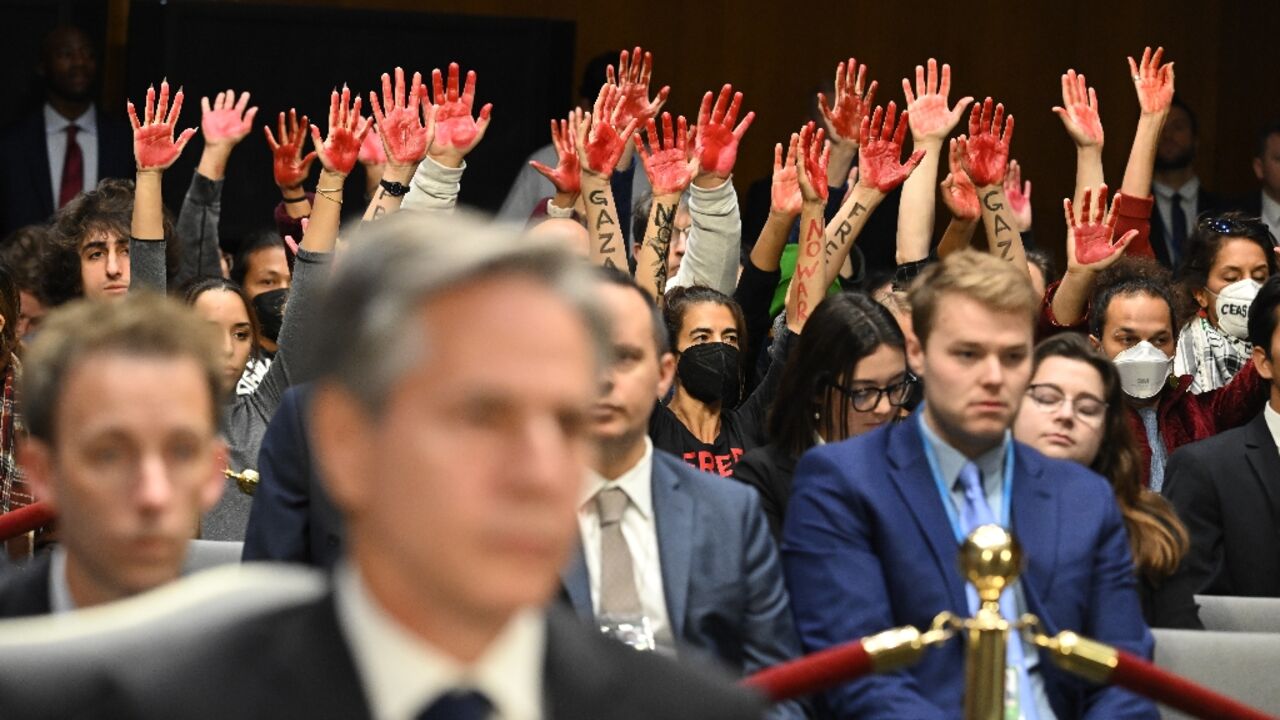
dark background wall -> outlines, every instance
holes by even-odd
[[[567,108],[584,60],[605,49],[641,44],[655,52],[655,81],[673,86],[669,110],[694,115],[702,92],[732,81],[758,116],[739,157],[738,188],[768,172],[772,145],[799,126],[818,80],[831,74],[840,57],[854,54],[882,84],[877,101],[901,100],[901,79],[931,55],[953,65],[955,97],[992,95],[1009,107],[1019,120],[1012,150],[1033,182],[1037,235],[1051,250],[1062,247],[1060,203],[1074,180],[1074,151],[1051,107],[1060,101],[1059,77],[1069,66],[1085,73],[1097,89],[1107,138],[1105,161],[1108,181],[1119,184],[1138,110],[1124,56],[1161,43],[1176,64],[1178,92],[1198,111],[1201,129],[1197,168],[1207,187],[1235,194],[1255,188],[1250,166],[1257,131],[1280,117],[1280,2],[1083,1],[1055,3],[915,3],[830,0],[796,2],[610,2],[599,0],[275,0],[265,2],[113,2],[110,7],[131,6],[125,88],[139,97],[147,82],[165,75],[185,84],[190,98],[227,86],[252,90],[265,118],[292,103],[317,115],[331,86],[346,81],[367,92],[379,72],[396,64],[424,71],[453,59],[480,72],[479,98],[495,103],[493,130],[472,160],[463,200],[493,208],[525,155],[546,141],[546,118]],[[53,2],[0,2],[6,17],[0,79],[20,82],[39,34],[38,14],[48,16]],[[225,213],[239,218],[241,203],[257,210],[272,200],[264,142],[254,136],[233,160]],[[70,4],[93,22],[106,22],[106,2]],[[188,169],[199,152],[188,152]]]

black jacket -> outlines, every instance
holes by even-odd
[[[749,450],[736,465],[734,478],[755,488],[760,496],[762,508],[768,520],[775,542],[781,542],[782,529],[797,461],[790,453],[773,443]]]
[[[1169,459],[1164,490],[1191,535],[1191,550],[1171,582],[1186,582],[1199,594],[1280,597],[1280,453],[1261,413],[1248,424],[1178,449]]]
[[[33,559],[26,567],[13,568],[0,578],[0,619],[5,619],[38,615],[46,615],[52,612],[49,589],[49,581],[51,560],[49,552],[45,552]]]
[[[331,593],[322,598],[264,614],[196,641],[168,648],[162,638],[132,646],[114,656],[97,658],[88,664],[47,657],[31,659],[18,668],[0,667],[0,718],[107,718],[204,720],[301,718],[361,720],[371,715],[351,652],[342,634]],[[544,676],[546,717],[558,720],[648,720],[652,718],[702,720],[759,718],[763,699],[703,670],[684,667],[652,654],[639,653],[580,625],[570,614],[549,612]]]

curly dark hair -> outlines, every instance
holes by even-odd
[[[94,190],[80,194],[54,214],[51,224],[51,236],[43,274],[45,293],[52,305],[60,305],[83,294],[79,252],[83,241],[97,233],[108,233],[124,238],[130,237],[135,186],[133,181],[113,178],[101,180]],[[164,220],[168,276],[175,276],[178,268],[179,250],[174,231],[172,216],[166,210]]]
[[[28,225],[15,230],[0,245],[0,261],[12,276],[14,284],[21,290],[33,295],[43,304],[49,304],[45,286],[45,271],[52,240],[50,227],[46,225]]]

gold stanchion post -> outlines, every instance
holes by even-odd
[[[964,716],[965,720],[1003,720],[1005,711],[1006,651],[1011,624],[1000,615],[999,599],[1001,594],[1020,574],[1023,559],[1020,546],[1010,533],[998,525],[983,525],[973,531],[961,546],[959,561],[962,574],[977,590],[980,606],[976,617],[963,622],[967,639],[965,676],[966,684]]]

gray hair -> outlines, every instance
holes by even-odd
[[[315,320],[324,325],[309,332],[314,341],[308,354],[317,378],[342,385],[373,413],[381,412],[393,385],[426,352],[428,340],[414,319],[420,306],[442,293],[473,282],[503,274],[532,279],[560,296],[580,315],[591,337],[600,367],[606,366],[610,351],[608,322],[596,303],[593,273],[583,260],[554,243],[529,239],[519,228],[484,221],[461,214],[445,216],[403,212],[361,229],[357,245],[339,259],[337,270],[320,297]]]

